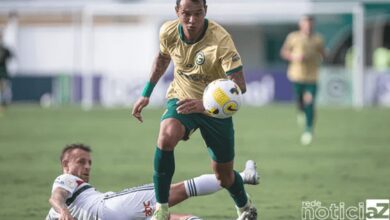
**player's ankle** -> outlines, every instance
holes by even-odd
[[[168,209],[169,208],[168,203],[158,203],[157,201],[156,206],[156,210],[159,209]]]

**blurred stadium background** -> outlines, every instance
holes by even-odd
[[[158,50],[158,35],[159,27],[165,20],[175,18],[172,1],[97,0],[93,1],[18,0],[8,1],[2,0],[0,6],[0,24],[5,35],[5,43],[11,48],[15,55],[9,67],[12,75],[12,92],[14,102],[26,101],[36,102],[41,100],[47,104],[82,104],[86,109],[96,104],[105,106],[130,105],[138,94],[148,76],[153,56]],[[323,65],[322,70],[319,100],[321,104],[356,106],[356,107],[378,105],[390,106],[389,52],[390,44],[390,4],[388,0],[350,1],[307,1],[267,0],[241,1],[213,0],[209,2],[208,17],[222,23],[232,35],[243,59],[250,88],[245,98],[253,105],[262,105],[273,102],[291,101],[292,97],[290,84],[286,80],[286,64],[279,56],[280,47],[287,34],[296,28],[296,24],[300,16],[307,13],[314,14],[317,22],[317,31],[324,35],[329,55]],[[164,92],[171,77],[169,73],[158,86],[158,90],[153,97],[153,104],[163,104]]]
[[[300,219],[301,201],[321,200],[325,203],[342,202],[353,205],[370,198],[389,198],[389,187],[390,164],[387,158],[390,154],[390,85],[390,0],[311,0],[292,1],[288,0],[208,0],[208,18],[220,22],[231,34],[242,57],[248,84],[248,92],[245,96],[246,106],[235,117],[238,150],[236,168],[241,169],[246,159],[252,158],[260,162],[263,180],[261,187],[247,187],[261,210],[263,219]],[[172,67],[159,83],[152,97],[152,104],[157,107],[145,110],[145,122],[141,125],[131,118],[129,108],[140,93],[149,74],[153,58],[158,48],[158,27],[166,20],[175,18],[173,0],[0,0],[0,28],[4,34],[4,40],[15,56],[9,63],[12,86],[12,103],[0,120],[0,219],[42,219],[49,207],[48,199],[52,182],[59,172],[58,153],[65,144],[79,141],[91,144],[94,149],[94,168],[92,181],[101,191],[118,190],[127,187],[151,182],[153,150],[166,89],[171,78]],[[297,22],[302,14],[315,14],[317,32],[323,34],[329,55],[322,65],[319,92],[319,119],[315,142],[309,149],[299,145],[300,130],[296,124],[292,88],[286,77],[287,63],[281,60],[278,53],[288,32],[297,29]],[[209,161],[199,134],[194,134],[192,141],[180,144],[177,150],[175,181],[210,172]],[[235,214],[226,192],[214,196],[196,199],[173,209],[179,212],[194,213],[206,219],[231,219]]]

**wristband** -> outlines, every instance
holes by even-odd
[[[144,97],[150,97],[154,88],[156,84],[152,82],[148,81],[145,86],[143,90],[142,95]]]

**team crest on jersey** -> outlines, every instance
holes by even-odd
[[[200,51],[196,53],[195,58],[195,62],[197,65],[201,65],[204,64],[205,60],[205,56],[203,52],[201,51]]]
[[[74,180],[70,179],[66,179],[65,182],[65,186],[70,187],[68,188],[73,188],[77,187],[77,184]]]

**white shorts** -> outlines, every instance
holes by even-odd
[[[155,193],[153,184],[149,184],[141,186],[127,189],[120,192],[107,194],[104,200],[101,209],[100,208],[99,218],[103,220],[147,220],[151,219],[155,209],[156,201]]]

